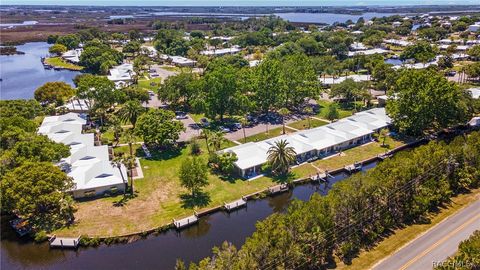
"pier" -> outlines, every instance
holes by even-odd
[[[198,222],[198,217],[195,215],[194,215],[178,220],[173,219],[173,223],[176,228],[179,229],[189,226]]]
[[[289,188],[287,184],[282,184],[278,185],[271,187],[268,189],[270,194],[274,194],[284,192],[289,190]]]
[[[246,206],[247,201],[243,198],[229,203],[224,203],[224,207],[227,211],[231,211],[237,208],[239,208],[245,206]]]
[[[344,167],[345,170],[350,173],[356,172],[361,170],[362,168],[362,163],[353,163],[355,164],[351,164]]]
[[[55,248],[77,248],[79,244],[79,241],[80,237],[72,238],[57,237],[54,235],[49,239],[50,245],[50,247]]]

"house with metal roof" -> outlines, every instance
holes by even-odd
[[[125,167],[121,164],[120,168],[112,165],[109,158],[108,146],[96,146],[93,133],[82,134],[83,127],[87,121],[75,113],[69,113],[62,115],[45,117],[37,133],[48,136],[50,139],[58,143],[62,143],[70,147],[70,156],[62,159],[57,165],[69,176],[73,178],[75,186],[71,191],[74,198],[78,198],[102,195],[107,192],[112,192],[123,191],[125,188],[125,182],[127,175]]]
[[[251,178],[261,173],[261,168],[268,160],[268,150],[277,142],[283,140],[287,141],[289,146],[293,147],[297,155],[296,160],[297,164],[316,159],[325,157],[339,151],[359,145],[368,142],[372,140],[372,134],[390,125],[391,119],[387,116],[384,108],[376,108],[358,113],[330,124],[307,130],[300,131],[257,142],[251,142],[222,150],[221,152],[228,152],[235,153],[238,159],[234,164],[237,171],[243,178]]]

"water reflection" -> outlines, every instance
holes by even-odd
[[[4,55],[0,56],[0,85],[0,99],[29,99],[33,98],[33,94],[35,89],[47,82],[54,81],[62,81],[73,85],[73,78],[81,72],[64,70],[46,70],[41,62],[41,57],[45,57],[48,53],[48,49],[50,45],[45,42],[33,42],[17,46],[17,50],[26,53],[22,55],[12,55],[8,56]]]
[[[248,201],[247,207],[228,213],[221,211],[200,218],[199,223],[179,232],[174,229],[157,235],[151,235],[142,240],[127,244],[118,244],[93,248],[81,248],[77,251],[65,250],[50,250],[47,244],[37,245],[25,240],[19,240],[6,221],[2,218],[1,269],[106,269],[173,269],[178,257],[188,262],[196,262],[205,257],[210,256],[212,247],[221,245],[224,241],[228,241],[239,247],[244,243],[246,238],[254,232],[256,222],[264,219],[273,213],[284,212],[289,204],[294,199],[307,200],[315,193],[326,194],[333,184],[346,178],[349,174],[339,173],[325,183],[308,183],[297,186],[292,190],[265,199]],[[373,168],[376,163],[363,166],[363,171]]]

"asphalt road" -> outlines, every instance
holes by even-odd
[[[476,230],[480,230],[480,200],[477,201],[438,224],[426,233],[414,240],[383,261],[376,265],[373,269],[378,270],[423,270],[432,269],[435,264],[443,261],[456,252],[460,242],[466,239]]]

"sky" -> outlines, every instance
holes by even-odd
[[[377,5],[389,6],[408,5],[479,5],[480,1],[476,0],[304,0],[300,1],[296,0],[0,0],[0,5],[85,5],[108,6],[323,6],[354,6]]]

